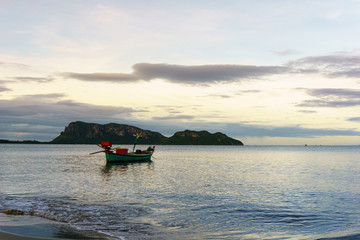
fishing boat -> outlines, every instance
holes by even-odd
[[[131,162],[148,161],[150,161],[155,149],[155,146],[151,147],[149,147],[145,150],[138,150],[130,152],[129,153],[128,148],[112,148],[112,144],[111,141],[102,141],[100,145],[105,150],[103,151],[105,154],[107,163]]]
[[[102,148],[104,150],[91,153],[90,154],[94,154],[102,152],[104,152],[106,157],[106,162],[109,163],[119,163],[146,161],[150,161],[153,154],[155,150],[155,146],[151,147],[152,146],[149,147],[145,150],[136,150],[135,152],[135,148],[137,140],[141,135],[141,133],[133,136],[137,136],[136,137],[132,152],[129,152],[128,148],[112,148],[112,142],[110,141],[101,141],[101,145],[97,145]]]

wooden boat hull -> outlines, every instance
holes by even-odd
[[[106,158],[107,163],[132,162],[146,161],[150,161],[153,153],[153,151],[149,152],[139,153],[140,154],[134,153],[122,154],[118,154],[111,152],[105,152]]]

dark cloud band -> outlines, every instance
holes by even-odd
[[[128,74],[124,73],[93,73],[89,74],[75,73],[64,73],[61,75],[68,78],[72,78],[84,81],[102,81],[119,82],[160,79],[164,79],[171,82],[190,84],[204,84],[220,82],[238,81],[244,79],[258,78],[263,76],[283,73],[289,70],[287,67],[277,66],[262,66],[240,65],[209,65],[189,66],[179,65],[161,64],[140,63],[133,65],[133,73]]]
[[[285,65],[292,69],[292,72],[297,73],[318,73],[324,75],[328,77],[345,77],[360,78],[360,70],[359,66],[360,60],[360,56],[347,53],[339,53],[337,54],[321,56],[314,56],[297,59],[297,60],[289,62]]]
[[[360,106],[360,90],[356,89],[350,89],[324,88],[319,89],[300,89],[306,91],[308,95],[312,96],[313,99],[306,100],[296,105],[296,106],[301,107],[345,107]]]
[[[209,84],[223,82],[231,82],[262,78],[270,75],[279,74],[302,74],[315,73],[331,77],[345,77],[360,78],[360,67],[359,69],[360,56],[344,53],[331,55],[310,57],[301,58],[287,63],[281,66],[267,66],[245,65],[220,64],[216,65],[196,65],[192,66],[182,65],[176,65],[161,63],[156,64],[148,63],[140,63],[133,65],[133,73],[64,73],[60,75],[64,77],[87,81],[121,82],[146,81],[157,79],[163,79],[170,82],[185,84]]]
[[[139,112],[139,110],[127,107],[103,106],[89,104],[67,100],[64,94],[55,93],[53,94],[44,94],[24,95],[11,100],[0,100],[0,139],[6,137],[3,133],[11,132],[15,135],[9,138],[13,139],[17,132],[26,133],[30,136],[37,136],[36,140],[49,140],[49,133],[54,137],[60,133],[59,129],[63,129],[69,122],[77,120],[92,121],[97,121],[106,123],[122,121],[121,119],[130,115],[135,112]],[[43,137],[40,137],[41,133],[43,133]]]

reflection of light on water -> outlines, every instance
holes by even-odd
[[[93,146],[27,146],[19,152],[15,152],[19,146],[9,146],[4,147],[0,145],[0,207],[5,207],[36,212],[44,216],[69,223],[82,229],[93,229],[121,236],[135,234],[145,238],[164,239],[219,238],[246,239],[255,236],[260,239],[275,237],[313,239],[331,235],[337,235],[349,230],[348,235],[360,232],[360,215],[358,205],[360,193],[359,168],[358,158],[360,151],[358,147],[250,146],[239,147],[225,146],[159,146],[152,162],[106,165],[103,154],[88,156],[93,150]]]
[[[106,177],[111,177],[111,175],[116,173],[123,174],[128,174],[128,171],[137,172],[141,173],[145,171],[154,170],[154,165],[153,161],[149,160],[151,161],[146,161],[130,163],[108,163],[101,168],[101,170],[102,174]]]

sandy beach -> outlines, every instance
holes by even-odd
[[[0,232],[0,239],[3,240],[51,240],[47,238],[40,238],[26,237],[18,235],[2,232]]]
[[[39,239],[43,240],[58,239],[64,240],[77,239],[99,239],[108,240],[112,238],[94,232],[88,231],[81,231],[71,227],[67,224],[53,221],[43,218],[34,216],[24,215],[7,215],[0,212],[0,240],[35,240]]]

